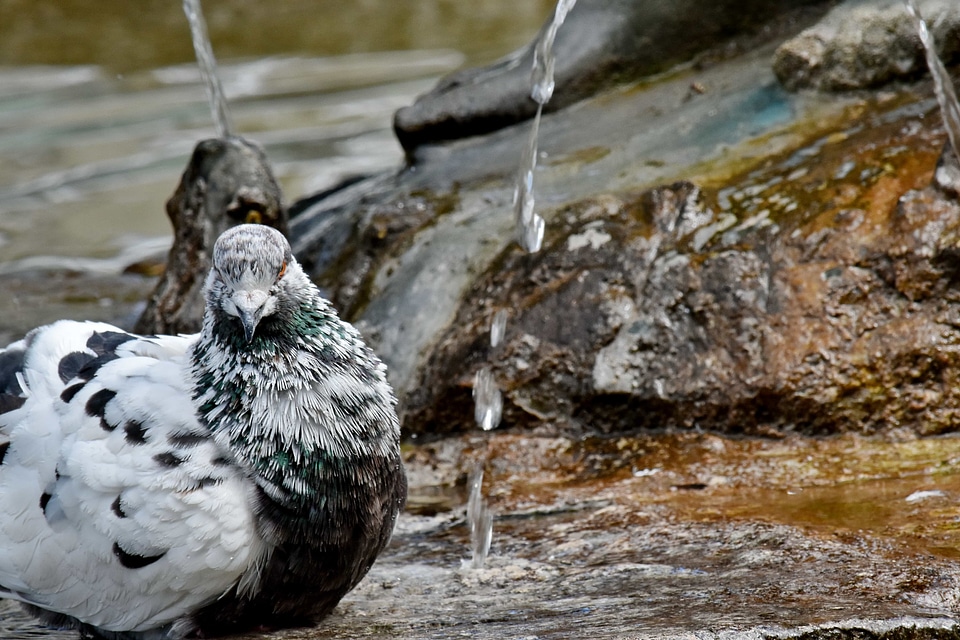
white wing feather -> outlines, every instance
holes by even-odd
[[[80,619],[103,629],[137,631],[165,625],[227,591],[262,560],[266,547],[256,531],[251,484],[198,421],[191,398],[191,378],[185,357],[194,337],[133,338],[114,349],[115,359],[102,359],[89,381],[61,379],[61,362],[71,354],[99,355],[87,345],[94,332],[121,332],[108,324],[61,322],[41,329],[7,349],[25,350],[20,382],[23,405],[0,414],[0,443],[9,442],[0,470],[0,588],[7,596]]]

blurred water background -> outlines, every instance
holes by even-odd
[[[77,0],[1,0],[0,5],[0,274],[48,267],[113,270],[167,244],[170,228],[162,209],[196,141],[215,134],[180,2],[164,0],[90,2]],[[346,177],[400,165],[403,155],[390,130],[392,112],[432,86],[438,76],[466,64],[480,64],[495,59],[528,41],[554,6],[549,0],[497,0],[466,4],[451,0],[359,0],[352,2],[297,0],[273,3],[244,0],[206,0],[204,10],[238,133],[264,144],[289,199],[327,188]]]

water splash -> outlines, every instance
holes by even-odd
[[[216,67],[216,63],[199,0],[183,0],[183,8],[190,26],[193,45],[210,104],[213,119],[218,137],[225,138],[231,135],[233,129],[222,85]]]
[[[470,492],[467,509],[467,521],[470,527],[471,549],[471,560],[462,566],[474,569],[482,568],[488,554],[492,538],[493,522],[493,515],[483,497],[482,490],[483,469],[479,465],[470,476]],[[489,367],[483,367],[476,373],[473,391],[475,407],[475,420],[483,430],[490,431],[499,425],[502,415],[503,400],[501,392]],[[503,339],[506,327],[507,313],[504,309],[495,314],[490,331],[491,346],[496,347]]]
[[[914,0],[904,0],[908,11],[914,21],[923,46],[926,59],[934,83],[936,96],[940,107],[945,128],[955,155],[960,159],[960,105],[951,80],[944,66],[937,53],[933,37],[919,11]]]
[[[488,555],[492,539],[492,533],[493,515],[482,496],[483,469],[479,465],[470,476],[470,491],[467,509],[467,519],[470,526],[471,552],[471,560],[464,565],[476,570],[482,568]]]
[[[544,235],[545,225],[544,218],[535,212],[535,202],[534,179],[538,158],[538,139],[543,106],[551,99],[555,86],[554,74],[555,62],[553,47],[556,35],[570,10],[574,7],[576,0],[558,0],[553,19],[535,46],[531,76],[532,86],[531,97],[537,104],[537,110],[531,126],[530,136],[522,154],[518,181],[514,193],[514,204],[517,241],[527,252],[534,253],[541,249]]]
[[[483,430],[490,431],[500,424],[502,413],[502,395],[494,378],[492,371],[489,367],[482,367],[476,374],[474,384],[473,393],[475,405],[475,420]]]
[[[470,476],[470,490],[466,516],[470,528],[471,556],[469,563],[464,562],[464,566],[473,569],[482,568],[488,554],[492,538],[493,515],[483,497],[482,491],[483,467],[478,465]],[[499,424],[502,413],[502,396],[489,367],[483,367],[476,374],[473,392],[475,405],[475,420],[483,430],[490,431]]]

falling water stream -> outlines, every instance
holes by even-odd
[[[528,140],[522,153],[518,178],[514,193],[514,206],[517,241],[526,252],[535,253],[541,249],[545,230],[545,221],[535,210],[534,178],[538,159],[538,140],[543,107],[552,97],[555,86],[554,72],[555,64],[553,45],[558,31],[577,0],[558,0],[552,20],[535,45],[531,75],[531,98],[538,104]],[[472,568],[482,568],[491,543],[493,518],[482,496],[483,470],[478,467],[471,476],[469,501],[467,515],[471,533]],[[476,374],[474,384],[475,420],[483,430],[489,431],[497,427],[502,416],[503,401],[501,392],[490,367],[484,366]],[[490,343],[493,348],[502,342],[506,330],[507,312],[501,309],[494,315],[490,330]]]
[[[531,79],[532,84],[531,97],[537,104],[537,110],[531,126],[530,136],[521,159],[520,172],[514,196],[514,202],[518,242],[527,251],[533,253],[538,252],[542,245],[545,224],[543,218],[535,212],[534,178],[537,164],[539,130],[543,106],[551,99],[555,86],[554,72],[555,64],[553,45],[558,31],[577,0],[559,0],[552,21],[535,46]]]
[[[213,119],[218,137],[224,138],[232,135],[233,129],[222,84],[217,70],[216,61],[203,15],[200,0],[183,0],[183,9],[190,26],[192,40],[197,60],[202,76],[204,86],[207,92]]]

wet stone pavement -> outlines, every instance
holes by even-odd
[[[960,439],[874,439],[852,436],[816,441],[794,437],[780,440],[732,439],[709,434],[669,434],[584,441],[499,434],[444,441],[410,450],[411,500],[391,547],[364,582],[318,630],[333,637],[615,638],[832,635],[841,627],[855,627],[849,637],[882,636],[886,623],[900,631],[916,625],[926,637],[958,633],[950,621],[960,597],[960,568],[955,564],[960,477],[949,470],[960,453]],[[465,569],[470,537],[464,518],[464,469],[485,461],[487,492],[496,516],[491,556],[482,570]]]
[[[917,626],[920,637],[956,637],[951,619],[960,593],[960,571],[955,562],[960,478],[949,470],[960,451],[960,438],[892,441],[849,436],[821,441],[732,439],[708,434],[666,434],[588,442],[498,434],[445,441],[410,449],[411,499],[389,551],[331,617],[315,630],[281,632],[277,637],[492,638],[800,637],[876,637]],[[485,460],[486,489],[496,516],[491,556],[482,570],[465,569],[470,536],[464,519],[465,479],[461,471]]]

